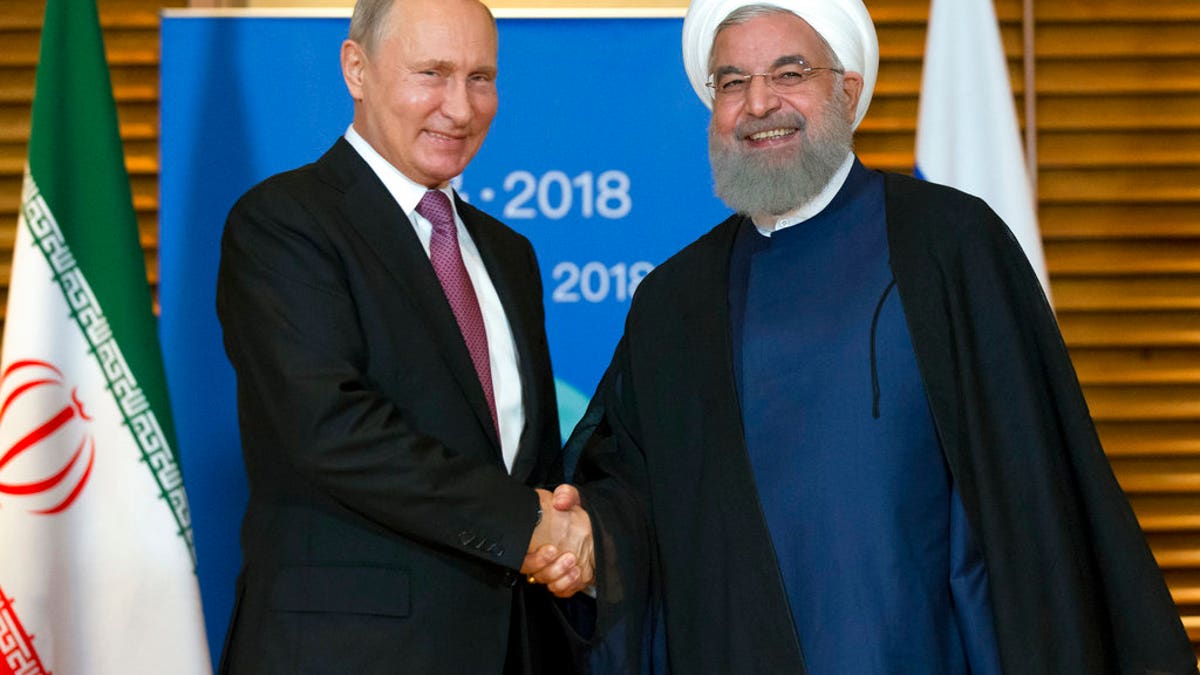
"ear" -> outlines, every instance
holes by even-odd
[[[364,73],[367,63],[367,57],[365,51],[359,43],[348,39],[342,43],[340,58],[343,77],[352,99],[357,102],[363,100]]]
[[[853,120],[856,115],[857,106],[863,90],[864,82],[861,74],[857,72],[848,71],[843,75],[842,82],[842,86],[847,99],[848,111],[849,119]]]

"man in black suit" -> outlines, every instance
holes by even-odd
[[[248,192],[233,208],[224,231],[217,302],[227,351],[237,373],[240,428],[251,494],[242,530],[243,567],[220,670],[238,673],[504,673],[563,672],[536,616],[550,595],[528,586],[520,571],[528,550],[550,545],[552,552],[590,550],[588,517],[579,509],[565,513],[550,507],[551,493],[533,486],[555,483],[560,444],[538,266],[528,240],[457,198],[448,182],[463,171],[482,143],[496,111],[497,37],[494,18],[478,0],[362,0],[356,5],[340,63],[355,108],[352,126],[319,161],[269,179]]]

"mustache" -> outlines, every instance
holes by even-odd
[[[802,114],[795,111],[777,112],[765,118],[748,120],[740,123],[734,129],[734,138],[744,138],[750,135],[779,128],[795,128],[804,133],[807,127],[807,118]]]

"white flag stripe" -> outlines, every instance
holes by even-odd
[[[68,421],[0,466],[0,485],[43,484],[66,465],[83,438],[95,445],[95,465],[85,481],[81,464],[74,467],[57,486],[27,494],[0,494],[0,539],[5,549],[0,561],[0,590],[9,600],[45,670],[57,673],[211,673],[189,543],[183,535],[175,509],[187,509],[164,498],[152,449],[140,450],[134,430],[149,411],[131,387],[112,388],[124,360],[110,339],[105,350],[94,349],[83,326],[102,326],[103,314],[81,275],[72,281],[63,274],[75,269],[68,242],[59,238],[41,248],[24,213],[19,217],[3,346],[3,370],[12,374],[0,381],[0,401],[8,402],[0,420],[0,458],[61,409],[73,411]],[[43,203],[30,207],[46,220],[37,226],[48,237],[53,230],[53,215]],[[53,506],[78,487],[77,498],[63,511],[48,516],[38,511]],[[13,362],[50,364],[61,376],[62,386],[29,384],[54,380],[53,370],[38,365],[13,369]],[[80,310],[90,313],[88,319],[76,319]],[[27,184],[26,197],[37,193]]]
[[[992,0],[932,0],[929,20],[919,106],[915,164],[922,178],[957,188],[983,198],[1007,224],[1022,247],[1049,298],[1049,285],[1034,201],[1025,162],[1006,61]]]

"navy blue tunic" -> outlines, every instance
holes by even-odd
[[[984,566],[942,454],[889,265],[882,176],[857,163],[830,206],[807,221],[764,237],[747,221],[735,244],[731,265],[730,294],[735,366],[750,461],[810,675],[908,673],[924,675],[1000,674]]]

